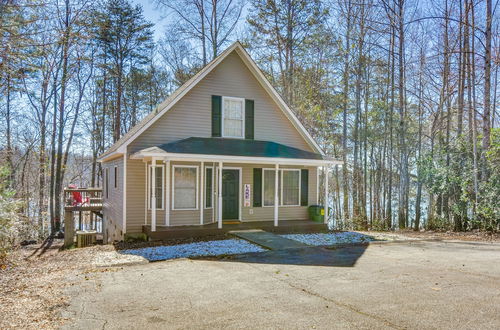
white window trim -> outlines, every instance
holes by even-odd
[[[206,166],[205,169],[205,181],[203,184],[205,185],[204,188],[205,194],[203,202],[204,206],[204,209],[213,209],[214,199],[214,190],[215,192],[214,185],[214,167],[212,166]],[[212,171],[212,179],[211,204],[208,208],[206,205],[207,189],[206,184],[207,174],[207,169],[211,169]]]
[[[280,168],[278,171],[279,171],[280,181],[279,192],[280,194],[279,207],[294,207],[301,206],[300,204],[301,192],[301,169]],[[283,202],[283,172],[285,171],[298,171],[299,173],[299,198],[298,202],[300,202],[296,205],[284,205]],[[262,168],[263,172],[262,177],[262,194],[261,192],[262,200],[262,207],[274,207],[274,205],[266,205],[265,202],[264,190],[265,186],[264,187],[265,181],[265,175],[264,171],[277,171],[273,168]]]
[[[223,137],[232,138],[245,139],[245,124],[246,126],[245,119],[245,99],[243,98],[233,97],[224,96],[222,97],[221,114],[221,136]],[[224,106],[225,102],[223,101],[227,100],[238,101],[242,103],[242,136],[233,136],[225,135],[224,132],[224,116],[225,118],[224,110]]]
[[[173,165],[172,168],[173,168],[172,173],[172,183],[171,190],[172,200],[172,204],[171,209],[173,210],[180,211],[199,210],[199,166],[195,165]],[[195,196],[196,208],[175,208],[175,169],[178,168],[196,168],[196,177]]]
[[[164,210],[165,202],[164,189],[165,191],[165,165],[163,164],[157,164],[156,166],[157,168],[161,167],[162,169],[162,186],[161,193],[162,207],[160,208],[157,207],[156,210]],[[147,209],[149,210],[153,210],[150,206],[150,186],[151,182],[150,171],[152,164],[148,164],[147,169],[147,192],[146,190],[147,198]]]
[[[280,169],[281,173],[280,172],[281,177],[281,181],[280,194],[281,198],[280,203],[281,201],[280,206],[285,207],[291,207],[302,206],[300,205],[301,199],[301,179],[302,181],[301,174],[301,170],[299,169]],[[283,173],[286,171],[294,171],[299,172],[298,191],[298,204],[290,205],[284,205],[283,202]]]

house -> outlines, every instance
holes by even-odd
[[[307,220],[307,206],[318,203],[318,167],[342,163],[327,157],[268,81],[240,43],[236,42],[211,62],[170,96],[151,113],[99,157],[103,170],[103,211],[105,236],[108,241],[122,239],[125,233],[141,233],[146,225],[153,233],[161,226],[209,225],[215,222],[220,229],[228,221],[273,221],[277,227],[281,220]]]

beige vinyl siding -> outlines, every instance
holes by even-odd
[[[169,187],[170,213],[170,226],[199,225],[200,223],[200,212],[199,208],[196,210],[173,210],[172,195],[172,186]],[[200,171],[201,163],[185,162],[170,162],[170,183],[172,183],[173,173],[173,165],[193,165],[198,166],[198,171]],[[156,225],[165,225],[165,210],[157,210],[156,215]],[[212,209],[204,209],[204,224],[212,223]],[[141,227],[144,223],[144,209],[145,205],[144,198],[146,198],[146,185],[143,185],[142,198],[143,203],[142,210],[142,218]],[[151,210],[147,210],[147,224],[151,225]],[[145,169],[143,163],[142,176],[145,182]],[[198,184],[197,198],[200,199],[200,187]],[[210,167],[213,163],[205,163],[205,167]],[[204,206],[204,202],[202,205],[199,200],[198,206]],[[200,172],[198,172],[199,176],[198,181],[200,180]],[[166,174],[165,179],[164,186],[166,183]],[[126,232],[131,232],[128,228]],[[126,218],[130,219],[129,214]],[[136,223],[135,218],[132,222]],[[159,165],[164,163],[158,162]]]
[[[106,198],[106,190],[103,191],[103,213],[106,219],[104,226],[104,230],[107,230],[108,237],[108,241],[117,240],[121,240],[123,233],[123,187],[123,178],[124,172],[123,165],[124,165],[122,156],[120,157],[102,164],[104,171],[108,171],[109,175],[108,182],[108,198]],[[114,184],[115,180],[115,165],[117,168],[117,184],[116,189]],[[105,187],[104,182],[102,187]]]
[[[275,142],[309,151],[314,151],[304,139],[263,88],[236,53],[232,53],[190,91],[171,109],[129,145],[128,152],[133,153],[147,147],[155,146],[190,137],[211,137],[211,96],[216,95],[237,97],[254,100],[255,104],[254,135],[255,139]]]
[[[127,164],[128,171],[127,182],[127,233],[134,233],[142,232],[142,227],[145,222],[145,216],[147,216],[146,224],[151,225],[151,209],[145,213],[146,201],[146,163],[139,160],[128,160]],[[242,196],[240,203],[242,217],[242,221],[274,221],[274,207],[253,207],[253,168],[275,168],[269,165],[247,164],[234,164],[226,163],[223,167],[229,167],[242,168],[242,177],[241,190],[244,184],[251,184],[251,207],[243,207],[243,191],[241,192]],[[170,226],[199,225],[200,217],[200,210],[173,210],[172,197],[172,187],[169,187],[170,191]],[[308,218],[307,213],[307,207],[303,206],[281,206],[279,209],[279,220],[304,220]],[[282,166],[282,168],[293,168],[300,169],[307,168],[309,171],[308,205],[316,204],[317,184],[317,167],[291,166]],[[172,183],[173,169],[173,165],[191,165],[200,166],[202,163],[190,162],[170,162],[170,183]],[[213,209],[204,209],[204,224],[206,224],[214,222],[213,213]],[[165,225],[165,210],[157,210],[156,214],[157,224],[159,226]],[[213,166],[212,162],[205,162],[205,168]],[[214,192],[216,192],[217,184],[214,177]],[[213,207],[217,205],[215,197],[213,195]],[[200,191],[198,186],[198,200]],[[250,210],[253,210],[253,214],[250,214]],[[156,164],[163,164],[161,161]]]
[[[141,160],[137,160],[127,159],[127,199],[126,208],[127,206],[126,221],[127,233],[138,233],[142,232],[142,227],[145,221],[146,191],[146,164]]]
[[[253,168],[269,168],[274,169],[274,166],[253,164],[238,164],[230,165],[228,164],[224,166],[238,166],[243,167],[243,171],[242,178],[243,184],[251,184],[251,207],[242,207],[242,221],[274,221],[274,207],[253,207],[253,191],[254,187],[253,182]],[[308,218],[306,206],[281,206],[278,208],[279,212],[279,220],[307,220]],[[317,167],[293,166],[281,166],[280,168],[309,169],[308,205],[316,204],[317,191],[316,187],[317,179]],[[253,210],[253,214],[250,214],[250,210]],[[243,200],[241,204],[243,206]]]

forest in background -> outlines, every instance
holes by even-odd
[[[80,186],[98,186],[102,173],[96,158],[176,89],[234,41],[239,39],[301,121],[329,155],[344,161],[346,166],[332,168],[330,183],[332,219],[336,229],[378,229],[500,230],[500,148],[498,71],[500,63],[499,0],[154,0],[157,9],[166,19],[166,26],[155,26],[144,17],[142,8],[126,0],[1,0],[0,5],[0,166],[0,241],[7,242],[19,238],[39,238],[61,230],[61,190],[70,183]],[[164,31],[162,38],[154,38],[154,30]]]

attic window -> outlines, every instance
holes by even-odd
[[[222,116],[222,127],[223,137],[238,138],[244,138],[245,136],[244,127],[245,129],[245,118],[244,107],[245,101],[243,98],[227,97],[223,97]]]

